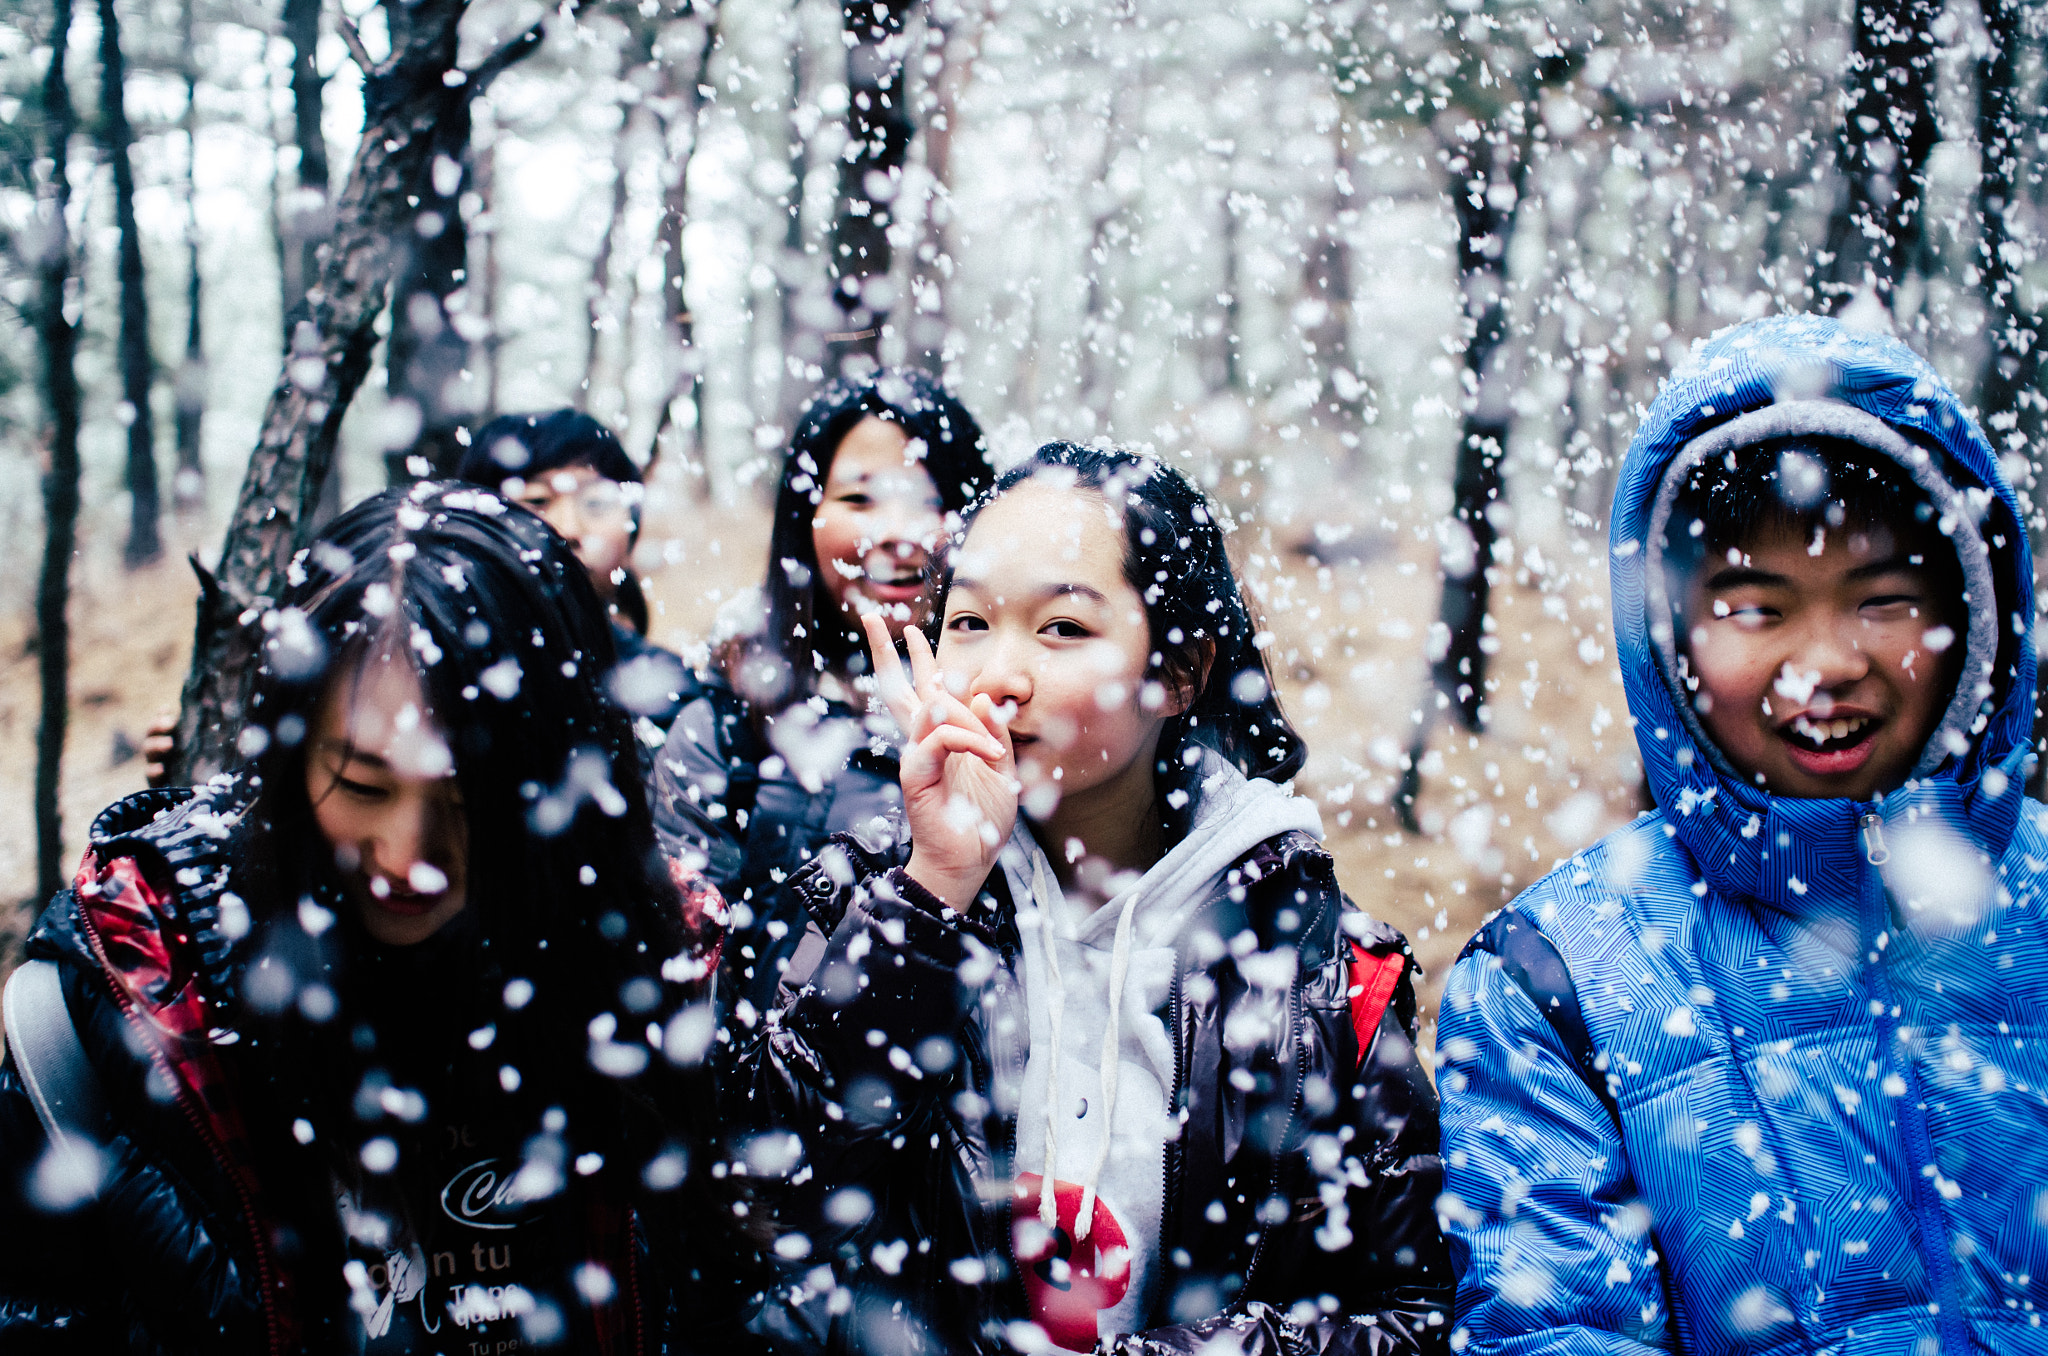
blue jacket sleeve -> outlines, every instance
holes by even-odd
[[[1671,1350],[1672,1338],[1651,1222],[1638,1196],[1619,1128],[1530,996],[1484,951],[1461,957],[1450,975],[1439,1025],[1438,1056],[1446,1191],[1438,1205],[1458,1282],[1453,1343],[1467,1356],[1515,1353],[1640,1353]]]

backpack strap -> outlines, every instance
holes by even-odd
[[[1602,1056],[1596,1052],[1577,997],[1575,985],[1561,953],[1530,917],[1510,906],[1499,911],[1474,935],[1462,954],[1483,951],[1497,958],[1505,975],[1524,991],[1548,1022],[1577,1067],[1583,1080],[1619,1124],[1618,1102]]]
[[[1406,969],[1408,957],[1404,951],[1397,950],[1375,955],[1353,940],[1347,993],[1352,1024],[1358,1044],[1359,1060],[1362,1065],[1371,1050],[1380,1022]]]
[[[52,1144],[65,1149],[89,1148],[97,1144],[105,1117],[99,1086],[65,1004],[57,962],[32,958],[14,969],[0,997],[0,1018],[17,1073]]]

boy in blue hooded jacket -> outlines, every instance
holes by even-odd
[[[1676,373],[1647,415],[1620,476],[1610,531],[1615,635],[1646,775],[1659,807],[1560,866],[1487,923],[1452,970],[1439,1032],[1447,1238],[1461,1273],[1453,1345],[1464,1352],[2048,1352],[2048,915],[2045,807],[2024,797],[2035,701],[2032,571],[2020,507],[1982,433],[1934,371],[1898,342],[1813,318],[1775,318],[1725,331]]]

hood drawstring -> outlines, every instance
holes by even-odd
[[[1074,1229],[1074,1242],[1085,1241],[1090,1234],[1097,1187],[1111,1148],[1121,1059],[1121,1002],[1129,971],[1133,922],[1140,892],[1134,888],[1126,894],[1119,914],[1111,954],[1107,1018],[1099,1060],[1099,1094],[1103,1119],[1094,1161],[1086,1175]],[[1052,990],[1048,1011],[1052,1052],[1048,1063],[1045,1120],[1045,1147],[1042,1167],[1039,1218],[1048,1229],[1058,1226],[1054,1183],[1058,1159],[1059,1081],[1062,1047],[1065,987],[1057,956],[1056,914],[1043,851],[1033,854],[1031,892],[1040,917],[1040,934]]]

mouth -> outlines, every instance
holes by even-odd
[[[1871,756],[1875,734],[1883,727],[1883,719],[1872,716],[1835,716],[1824,720],[1801,714],[1776,730],[1795,764],[1808,773],[1819,776],[1830,776],[1856,771]]]
[[[448,897],[446,891],[424,893],[384,882],[386,889],[379,891],[374,880],[368,892],[371,904],[377,909],[402,917],[421,917],[431,912]]]

